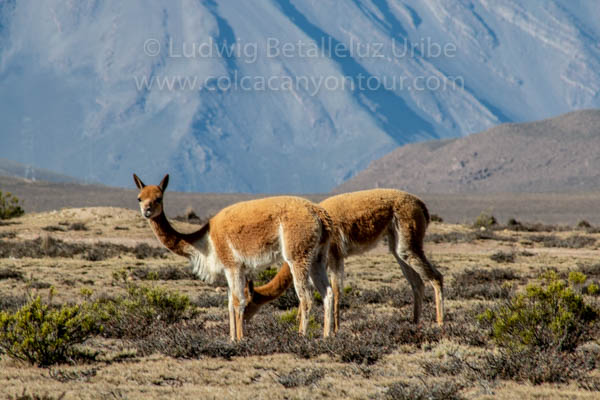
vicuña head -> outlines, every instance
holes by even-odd
[[[224,274],[229,287],[230,336],[232,340],[241,339],[243,335],[244,313],[248,300],[256,292],[246,280],[246,269],[267,266],[277,262],[287,262],[300,301],[300,334],[306,334],[312,296],[309,284],[310,278],[324,300],[324,337],[332,334],[333,306],[333,293],[326,272],[326,264],[332,232],[332,221],[324,209],[302,198],[290,196],[281,196],[243,202],[229,206],[219,212],[197,231],[185,234],[174,229],[164,215],[163,198],[169,179],[167,174],[158,186],[146,185],[134,174],[134,180],[139,190],[138,198],[142,215],[146,218],[159,241],[172,252],[189,258],[195,273],[204,281],[213,282],[219,274]]]
[[[154,185],[146,186],[136,174],[133,174],[134,180],[140,191],[138,195],[138,201],[142,215],[146,218],[153,218],[159,216],[163,211],[163,195],[168,185],[169,179],[168,173],[163,179],[158,186]]]

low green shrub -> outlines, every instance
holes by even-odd
[[[58,307],[52,307],[42,301],[39,295],[15,312],[0,312],[0,349],[12,358],[22,360],[40,366],[46,366],[71,360],[77,353],[74,346],[82,343],[91,336],[101,331],[101,327],[91,311],[91,307],[87,304],[83,305],[65,305]]]
[[[498,224],[496,218],[492,215],[482,212],[475,220],[473,224],[474,229],[475,228],[484,228],[488,229]]]
[[[297,308],[295,308],[285,312],[280,316],[279,320],[283,325],[288,326],[291,331],[298,331],[299,327],[299,317]],[[308,323],[307,337],[311,338],[318,334],[320,330],[320,325],[315,321],[314,315],[310,315]]]
[[[276,268],[268,268],[259,272],[256,277],[254,284],[257,286],[263,285],[271,281],[276,275],[278,271]]]
[[[299,302],[294,288],[292,284],[283,294],[276,299],[269,303],[277,309],[282,310],[289,310],[297,306],[298,308]],[[255,287],[263,285],[271,281],[276,275],[278,271],[276,268],[268,268],[258,273],[254,282]]]
[[[24,211],[20,204],[20,200],[9,192],[4,193],[0,190],[0,219],[8,219],[18,217],[24,214]]]
[[[559,351],[572,351],[586,338],[598,316],[598,312],[585,302],[583,296],[577,293],[575,286],[584,284],[587,278],[581,273],[572,273],[568,282],[559,278],[558,274],[552,270],[542,275],[543,285],[529,284],[525,292],[515,295],[502,304],[479,315],[479,320],[490,324],[492,337],[498,345],[514,351],[522,351],[532,347],[543,350],[550,349],[555,349]]]

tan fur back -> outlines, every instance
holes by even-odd
[[[334,240],[343,249],[342,253],[347,255],[348,251],[353,252],[350,248],[357,246],[356,251],[364,251],[363,246],[367,247],[371,246],[380,239],[395,218],[406,238],[412,238],[412,234],[416,234],[415,240],[409,244],[421,247],[418,238],[422,240],[429,222],[429,214],[424,204],[418,197],[405,192],[393,189],[374,189],[342,194],[325,199],[320,204],[328,212],[338,228],[337,234]],[[340,236],[340,229],[344,236]]]
[[[307,200],[292,196],[280,196],[237,203],[222,210],[209,221],[211,228],[210,234],[213,242],[220,245],[216,250],[225,261],[232,256],[231,247],[245,256],[251,256],[259,254],[267,249],[277,250],[282,234],[285,250],[291,258],[296,257],[306,249],[321,242],[323,234],[319,218],[324,211]]]

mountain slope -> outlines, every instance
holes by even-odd
[[[33,181],[39,180],[48,182],[59,183],[79,183],[78,179],[46,170],[34,168],[30,165],[26,165],[9,160],[0,158],[0,176],[23,178]]]
[[[0,156],[91,181],[127,187],[132,171],[156,181],[167,171],[178,177],[174,189],[195,191],[306,192],[328,191],[399,145],[427,139],[459,137],[505,122],[539,119],[582,108],[600,107],[600,27],[600,10],[589,2],[520,2],[516,0],[358,0],[343,2],[292,0],[245,2],[230,0],[127,2],[8,0],[0,3],[0,112]]]
[[[584,110],[537,122],[516,124],[504,124],[481,133],[458,139],[411,144],[401,147],[371,164],[368,168],[333,191],[342,192],[377,187],[394,187],[420,193],[565,192],[597,191],[600,186],[600,110]]]

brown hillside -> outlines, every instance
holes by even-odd
[[[577,192],[596,191],[600,185],[600,110],[584,110],[570,113],[554,118],[530,123],[504,124],[480,133],[457,139],[442,140],[405,145],[375,161],[365,170],[333,190],[337,193],[376,187],[395,187],[418,193],[478,193],[537,192]]]

